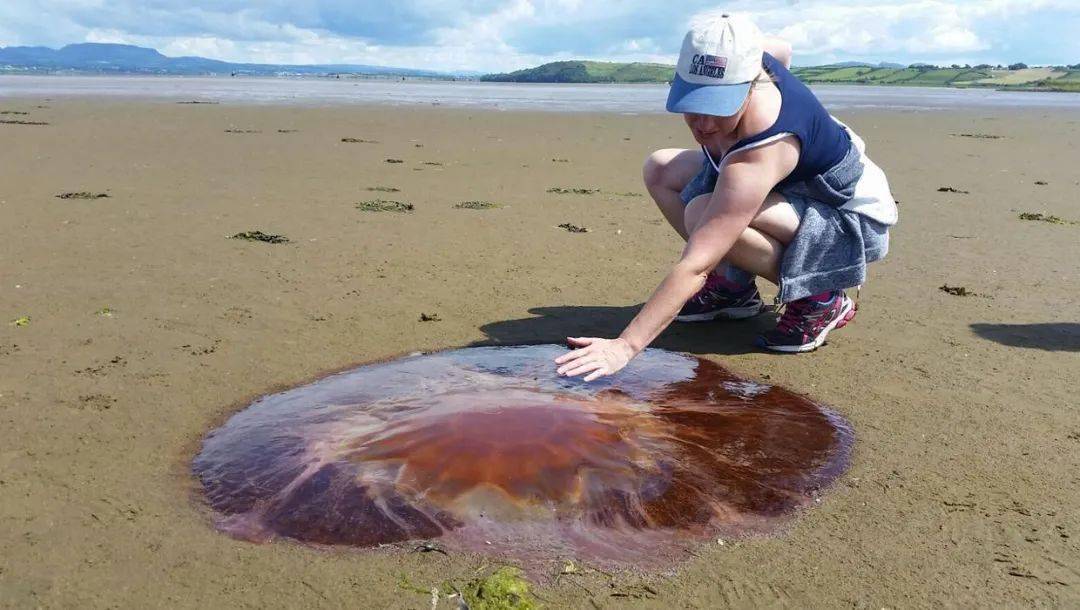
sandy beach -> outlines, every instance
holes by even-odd
[[[214,531],[189,470],[204,435],[253,398],[358,363],[414,352],[470,345],[559,342],[568,335],[614,336],[678,258],[682,246],[641,185],[640,163],[655,148],[693,146],[681,117],[669,115],[554,114],[435,108],[258,106],[0,98],[0,137],[0,608],[203,607],[430,608],[430,596],[414,591],[470,578],[492,563],[476,556],[398,551],[325,551],[288,543],[250,545]],[[886,170],[901,209],[888,258],[873,266],[854,321],[814,354],[787,357],[761,352],[751,342],[774,319],[671,327],[654,345],[705,356],[744,376],[808,395],[844,414],[856,432],[852,465],[833,490],[780,536],[710,545],[670,572],[536,579],[536,593],[548,608],[887,607],[1076,607],[1080,599],[1080,265],[1080,201],[1080,111],[981,110],[969,112],[852,112],[840,114],[867,142],[869,155]],[[376,198],[411,203],[412,212],[363,212],[356,204]],[[279,245],[227,237],[255,230],[288,237]],[[1020,219],[1021,212],[1057,216],[1066,224]],[[465,201],[494,201],[494,209],[456,209]],[[591,194],[548,192],[552,189],[599,189]]]

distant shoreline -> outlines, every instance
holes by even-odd
[[[62,70],[51,71],[37,70],[10,70],[0,69],[0,77],[30,77],[63,79],[74,78],[105,79],[113,78],[152,79],[166,79],[184,81],[207,79],[218,81],[301,81],[328,82],[343,81],[397,83],[447,83],[497,85],[526,85],[601,86],[606,85],[629,86],[667,86],[667,81],[583,81],[577,82],[495,80],[462,77],[452,78],[412,75],[350,74],[234,74],[180,74],[133,71],[129,72],[101,72]],[[1066,81],[1067,86],[1047,86],[1039,82],[1019,84],[967,83],[954,84],[948,83],[937,84],[920,81],[882,82],[872,82],[857,80],[828,80],[802,77],[795,68],[796,75],[805,83],[815,87],[849,86],[906,89],[927,88],[957,90],[978,90],[1008,93],[1016,92],[1031,93],[1080,93],[1080,82]]]
[[[88,99],[166,103],[206,102],[238,106],[384,106],[411,107],[434,106],[481,111],[528,111],[566,113],[591,112],[602,113],[663,114],[667,88],[664,84],[531,84],[460,81],[364,79],[328,79],[308,77],[210,77],[131,75],[0,75],[0,110],[20,100],[63,100]],[[867,110],[906,111],[942,111],[984,108],[1010,111],[1026,109],[1079,111],[1080,94],[1017,91],[998,92],[992,89],[928,88],[909,86],[857,87],[846,84],[811,84],[818,96],[831,111],[850,112]]]

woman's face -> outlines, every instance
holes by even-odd
[[[725,117],[702,114],[684,113],[684,119],[697,142],[707,148],[718,148],[722,149],[734,139],[735,132],[742,114],[741,110],[736,115]]]

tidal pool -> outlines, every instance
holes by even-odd
[[[220,531],[256,543],[283,537],[312,544],[366,547],[412,540],[437,540],[442,547],[522,559],[576,558],[624,566],[656,565],[683,558],[701,541],[775,532],[846,469],[853,436],[848,425],[829,409],[784,389],[739,379],[712,361],[656,349],[647,350],[616,376],[590,383],[558,377],[552,359],[566,347],[540,346],[462,348],[363,366],[257,400],[209,434],[192,465]]]

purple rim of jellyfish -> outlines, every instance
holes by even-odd
[[[647,350],[618,375],[591,383],[555,376],[552,359],[566,348],[549,345],[471,348],[420,355],[364,366],[257,400],[207,437],[193,465],[219,529],[237,538],[260,542],[282,537],[315,544],[364,547],[437,537],[445,547],[522,558],[573,557],[616,565],[647,565],[685,556],[684,549],[700,540],[774,532],[845,470],[852,442],[851,429],[839,416],[808,399],[779,388],[739,379],[711,361],[656,349]]]

